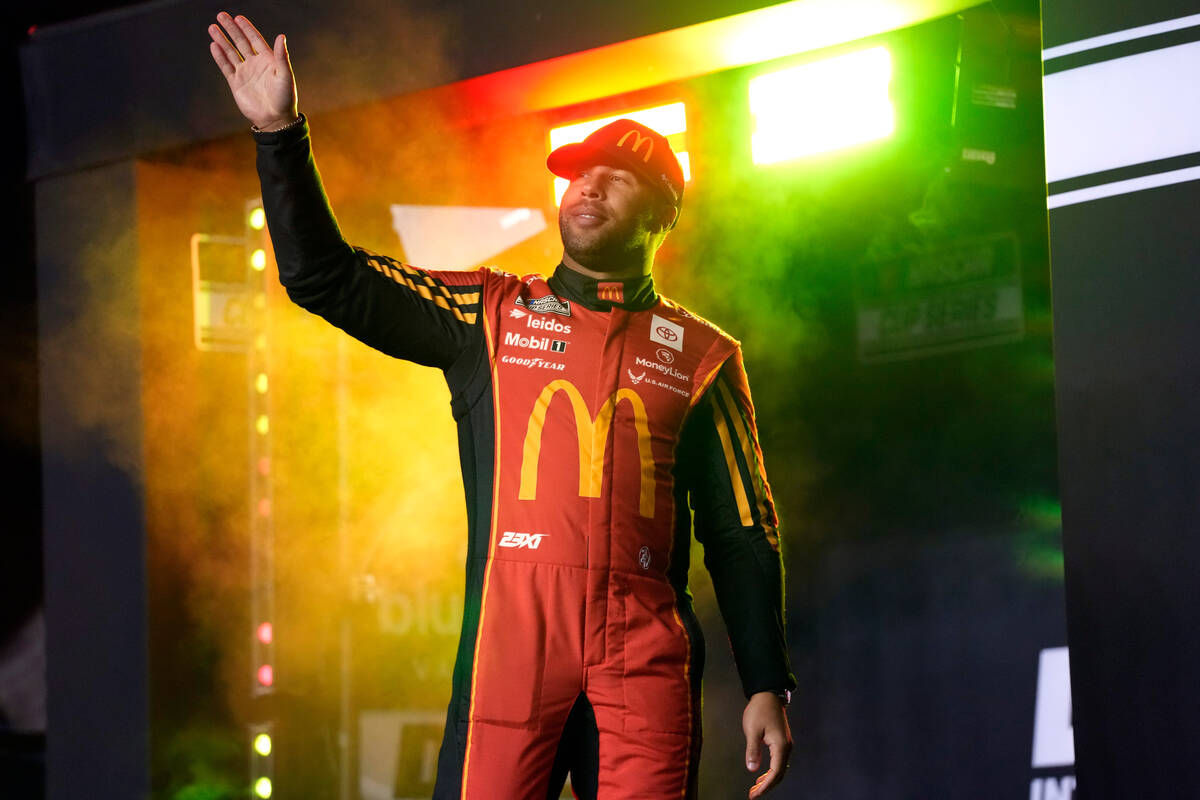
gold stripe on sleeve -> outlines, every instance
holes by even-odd
[[[739,513],[743,526],[750,527],[754,524],[744,486],[738,467],[735,453],[728,428],[718,403],[714,402],[712,406],[715,425],[719,435],[730,475],[731,483]]]
[[[467,324],[474,325],[477,319],[477,312],[463,312],[460,307],[464,299],[473,298],[473,302],[477,302],[480,295],[476,293],[455,298],[445,286],[438,285],[429,277],[406,265],[401,264],[399,269],[387,262],[376,257],[368,257],[367,261],[375,269],[395,282],[408,288],[423,298],[450,312],[459,320]],[[420,278],[423,282],[419,284],[413,278]],[[436,289],[439,293],[435,296],[432,289]]]
[[[773,529],[768,520],[766,500],[761,478],[761,468],[758,461],[756,449],[745,426],[743,418],[725,380],[721,379],[717,384],[717,388],[736,430],[738,438],[748,469],[759,517],[770,539]]]

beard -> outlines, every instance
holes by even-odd
[[[580,265],[596,272],[624,272],[633,267],[641,268],[650,239],[650,229],[653,219],[652,213],[647,211],[635,217],[616,223],[610,217],[603,225],[593,228],[584,228],[573,226],[567,213],[560,209],[559,226],[564,251]]]

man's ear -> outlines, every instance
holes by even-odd
[[[660,206],[658,220],[664,232],[670,231],[675,225],[678,219],[679,209],[675,206],[663,202]]]

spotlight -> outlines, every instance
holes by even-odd
[[[894,111],[889,92],[892,70],[891,54],[884,46],[869,49],[792,67],[756,77],[749,82],[750,111],[756,123],[751,145],[754,164],[766,165],[839,149],[890,136],[895,130]]]

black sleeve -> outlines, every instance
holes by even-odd
[[[786,644],[783,610],[783,572],[775,510],[763,465],[749,392],[739,350],[726,364],[689,418],[681,445],[696,537],[704,546],[704,562],[711,576],[746,698],[757,692],[790,690],[795,687]]]
[[[430,366],[447,368],[481,336],[480,297],[487,272],[437,272],[419,269],[350,246],[342,236],[327,199],[312,155],[307,121],[281,131],[254,133],[263,203],[281,281],[293,301],[368,344],[388,354]]]

